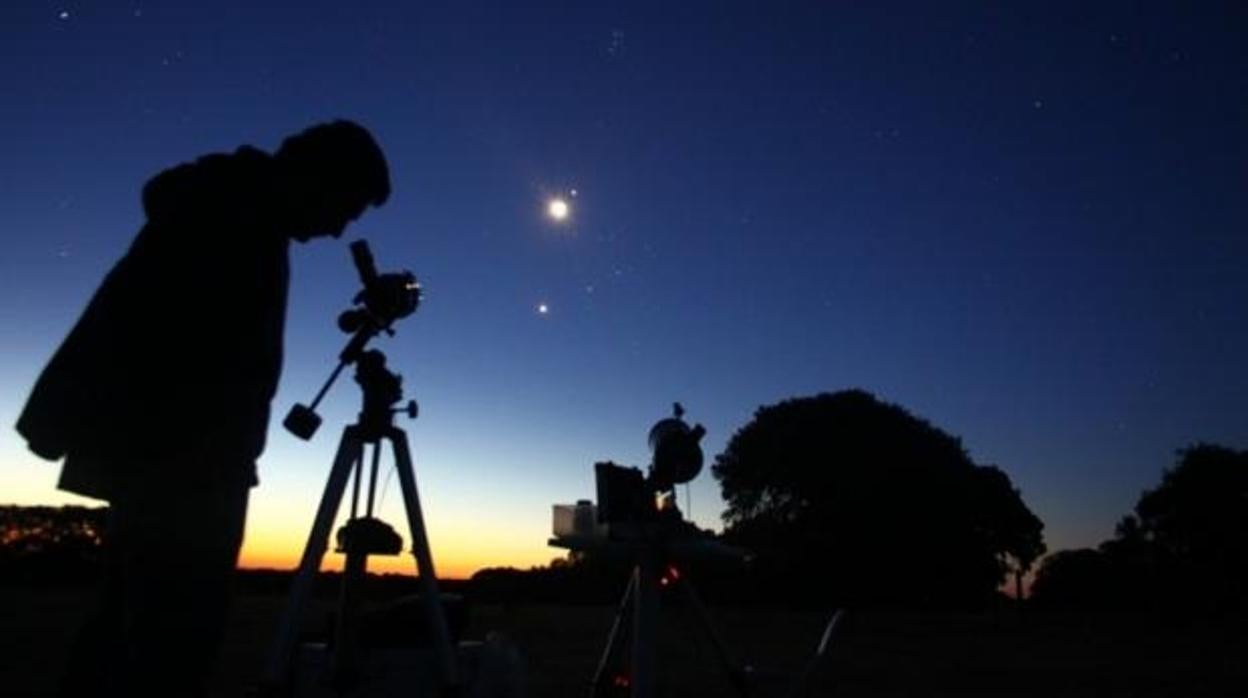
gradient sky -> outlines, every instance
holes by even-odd
[[[679,399],[707,430],[708,462],[759,406],[797,395],[861,386],[961,437],[975,461],[1002,466],[1046,525],[1050,549],[1099,543],[1184,445],[1201,440],[1248,448],[1248,273],[1248,17],[1236,3],[933,3],[616,3],[480,4],[313,2],[267,8],[251,3],[19,2],[0,7],[0,351],[0,503],[85,502],[54,490],[57,467],[32,457],[11,427],[37,374],[142,223],[139,189],[162,168],[246,143],[273,150],[285,135],[325,119],[351,117],[374,131],[391,161],[394,195],[385,207],[365,215],[342,239],[294,248],[286,366],[273,414],[314,395],[345,340],[333,323],[358,286],[345,241],[366,236],[383,271],[410,267],[426,285],[427,301],[382,347],[424,413],[408,427],[439,573],[461,577],[482,566],[544,564],[560,552],[547,547],[551,504],[592,497],[594,460],[645,465],[647,429]],[[335,387],[322,411],[327,424],[310,444],[273,428],[252,501],[243,564],[292,566],[301,550],[342,427],[358,408],[358,390],[349,379]],[[692,519],[717,529],[723,502],[708,471],[692,485]],[[549,197],[569,197],[572,218],[558,225],[544,214]],[[382,518],[402,523],[397,482],[386,489]]]

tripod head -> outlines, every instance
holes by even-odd
[[[368,350],[362,354],[356,363],[357,367],[355,377],[363,392],[363,406],[360,415],[360,424],[366,441],[374,440],[393,423],[393,415],[397,412],[406,412],[410,419],[415,419],[418,413],[417,403],[410,399],[405,407],[399,408],[394,407],[402,398],[401,376],[388,370],[385,356],[380,350]]]
[[[385,369],[385,356],[376,350],[366,351],[367,344],[380,333],[394,334],[393,323],[416,312],[424,292],[411,271],[379,274],[374,259],[366,241],[359,239],[350,245],[352,257],[363,286],[353,299],[354,307],[340,314],[338,324],[340,330],[353,336],[339,355],[339,362],[310,405],[295,404],[282,422],[286,429],[303,440],[309,440],[323,422],[315,410],[346,365],[359,364],[356,379],[364,391],[364,407],[361,413],[361,424],[375,422],[385,414],[384,426],[388,426],[395,410],[390,407],[401,399],[400,377]],[[417,411],[416,403],[412,400],[404,410],[414,419]]]

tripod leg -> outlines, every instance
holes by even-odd
[[[677,577],[677,583],[682,590],[687,602],[694,610],[701,626],[715,650],[719,661],[726,671],[738,695],[744,697],[748,696],[748,685],[744,674],[740,666],[733,661],[724,643],[715,629],[712,623],[708,612],[690,581],[682,575]]]
[[[447,622],[439,591],[431,553],[429,547],[414,475],[413,465],[405,432],[397,428],[391,428],[387,435],[395,451],[396,466],[404,499],[411,538],[413,552],[417,565],[422,598],[426,616],[433,635],[444,687],[457,687],[459,682],[455,651],[452,646]]]
[[[596,669],[591,683],[590,698],[594,698],[615,652],[623,624],[632,607],[633,596],[636,592],[638,573],[635,569],[630,576],[629,582],[618,606],[617,611],[607,638],[607,642]]]
[[[837,609],[833,613],[825,627],[820,639],[811,658],[807,663],[794,686],[788,695],[796,698],[802,696],[808,695],[810,682],[820,663],[826,654],[831,640],[842,621],[845,613],[845,609]]]
[[[348,426],[343,433],[330,475],[305,547],[299,568],[293,583],[289,600],[282,617],[276,641],[267,662],[264,678],[269,685],[280,685],[286,679],[302,615],[313,581],[322,561],[328,545],[330,529],[336,516],[353,466],[362,457],[362,443],[354,426]]]
[[[634,599],[635,604],[632,658],[632,698],[651,698],[656,694],[657,678],[657,651],[659,603],[659,580],[661,569],[659,557],[655,551],[647,549],[640,554],[637,571],[637,587]]]
[[[367,572],[367,554],[348,550],[344,564],[336,622],[333,637],[333,651],[330,662],[330,675],[335,685],[348,686],[356,679],[358,671],[358,624],[361,602],[361,591]]]

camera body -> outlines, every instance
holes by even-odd
[[[356,380],[364,391],[364,408],[362,419],[378,429],[387,424],[393,411],[389,407],[402,398],[400,378],[386,369],[384,355],[376,351],[365,351],[368,342],[382,331],[393,335],[392,325],[397,321],[414,313],[422,300],[422,289],[415,276],[409,271],[380,274],[366,240],[358,240],[349,245],[352,257],[363,286],[353,299],[355,307],[340,314],[338,321],[339,329],[354,336],[339,354],[339,364],[310,405],[295,404],[282,422],[286,429],[299,438],[309,441],[323,422],[315,410],[343,368],[350,364],[357,364]],[[406,412],[414,419],[416,412],[415,402],[410,402]]]
[[[377,329],[388,330],[394,322],[410,315],[416,311],[422,298],[422,288],[414,275],[409,271],[378,274],[373,256],[365,240],[358,240],[350,244],[352,257],[363,286],[362,290],[354,297],[353,302],[358,307],[344,312],[339,316],[338,325],[343,332],[353,333],[371,325]]]

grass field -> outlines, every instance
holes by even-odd
[[[1248,696],[1248,640],[1243,624],[1178,623],[1164,629],[1142,617],[1110,624],[1072,617],[1024,616],[1009,612],[975,615],[864,612],[849,616],[812,683],[812,696]],[[489,631],[500,632],[522,651],[528,677],[529,696],[584,696],[615,611],[608,607],[490,606],[473,607],[465,638],[481,638]],[[0,697],[50,696],[77,622],[91,601],[86,592],[6,589],[0,615],[5,646],[0,649]],[[756,668],[760,687],[774,690],[760,695],[784,695],[785,677],[799,671],[820,636],[825,616],[786,610],[712,609],[715,622],[732,653]],[[706,697],[733,694],[711,648],[680,609],[665,609],[659,652],[661,695]],[[285,597],[253,594],[237,597],[214,695],[239,696],[257,679]]]

